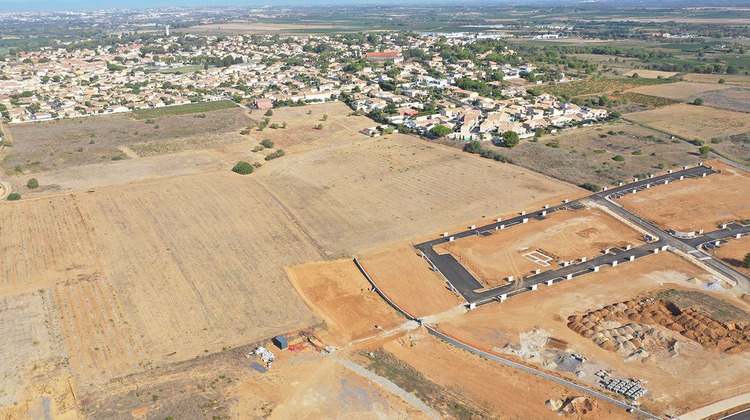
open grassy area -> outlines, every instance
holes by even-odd
[[[695,154],[696,148],[681,142],[673,143],[669,136],[650,129],[625,122],[616,122],[600,126],[583,127],[543,136],[535,142],[534,139],[522,140],[520,144],[512,149],[495,147],[497,151],[506,155],[513,159],[514,163],[577,185],[588,182],[604,185],[608,185],[628,179],[639,174],[660,172],[686,164],[696,164],[701,158]],[[612,159],[619,154],[626,159],[620,163]]]
[[[143,120],[144,119],[155,118],[205,112],[239,107],[233,101],[225,100],[221,101],[207,102],[201,102],[184,105],[138,110],[133,111],[134,118]]]

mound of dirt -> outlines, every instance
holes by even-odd
[[[557,411],[561,409],[563,405],[563,401],[559,399],[550,399],[545,402],[545,405],[552,411]]]
[[[561,409],[561,412],[568,414],[575,415],[580,418],[581,417],[593,413],[596,408],[596,403],[589,398],[581,396],[571,397],[566,400]]]
[[[638,301],[627,301],[590,311],[582,315],[573,315],[568,318],[568,327],[585,338],[590,338],[598,345],[606,350],[615,351],[630,360],[641,360],[656,349],[669,347],[671,341],[670,331],[697,342],[703,347],[731,354],[750,350],[750,326],[745,321],[721,322],[691,307],[681,309],[673,302],[659,298],[648,298]]]

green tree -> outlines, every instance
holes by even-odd
[[[27,183],[27,187],[30,189],[34,189],[39,187],[39,183],[37,179],[35,178],[30,178]]]
[[[275,143],[272,140],[268,139],[263,139],[260,144],[264,147],[269,149],[274,147]]]
[[[518,133],[509,130],[509,131],[504,132],[502,136],[503,144],[507,147],[511,148],[514,147],[520,143],[520,139]]]
[[[699,152],[701,155],[705,157],[708,156],[712,149],[711,147],[707,145],[702,145],[704,146],[699,147]]]
[[[264,114],[265,116],[269,116],[269,117],[273,115],[273,111],[270,109],[268,109]]]
[[[253,172],[254,171],[254,167],[249,163],[244,161],[239,161],[232,169],[233,172],[243,175],[249,174]]]
[[[442,125],[438,125],[430,129],[430,133],[435,136],[438,137],[443,137],[453,132],[454,131],[450,128],[446,126]]]
[[[18,200],[21,198],[21,195],[17,193],[11,193],[7,196],[7,200],[9,201],[13,201]]]
[[[744,257],[743,262],[743,266],[746,268],[750,268],[750,253],[747,253]]]
[[[697,97],[693,102],[694,105],[699,105],[699,106],[704,104],[704,102],[703,98]]]
[[[612,160],[619,162],[624,162],[625,160],[624,156],[621,155],[617,155],[613,157]]]

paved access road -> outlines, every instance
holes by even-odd
[[[743,287],[750,290],[750,279],[718,260],[712,258],[696,248],[704,242],[712,242],[739,234],[750,235],[750,226],[731,225],[724,229],[710,232],[698,238],[684,239],[674,237],[651,223],[627,211],[614,201],[627,194],[688,178],[704,177],[716,173],[710,167],[697,166],[679,171],[637,181],[609,189],[571,202],[521,215],[512,218],[415,245],[432,264],[464,298],[470,304],[484,304],[535,289],[538,285],[552,283],[592,272],[599,266],[617,264],[630,261],[631,256],[635,259],[657,252],[665,251],[671,247],[695,255],[711,268],[734,280]],[[434,249],[435,245],[451,240],[458,240],[469,236],[497,234],[502,230],[527,222],[532,218],[541,219],[556,211],[581,208],[584,200],[597,202],[651,233],[652,240],[641,246],[627,250],[614,249],[608,253],[584,262],[526,277],[513,283],[482,291],[483,285],[450,254],[438,254]]]

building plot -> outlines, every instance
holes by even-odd
[[[634,246],[643,244],[643,235],[598,209],[585,208],[580,210],[560,211],[553,213],[543,220],[531,219],[526,223],[500,230],[489,236],[473,236],[437,245],[434,249],[439,253],[449,252],[480,281],[485,288],[506,284],[509,277],[517,279],[534,273],[538,270],[545,271],[561,268],[567,262],[579,261],[583,258],[590,259],[600,255],[608,248]]]

